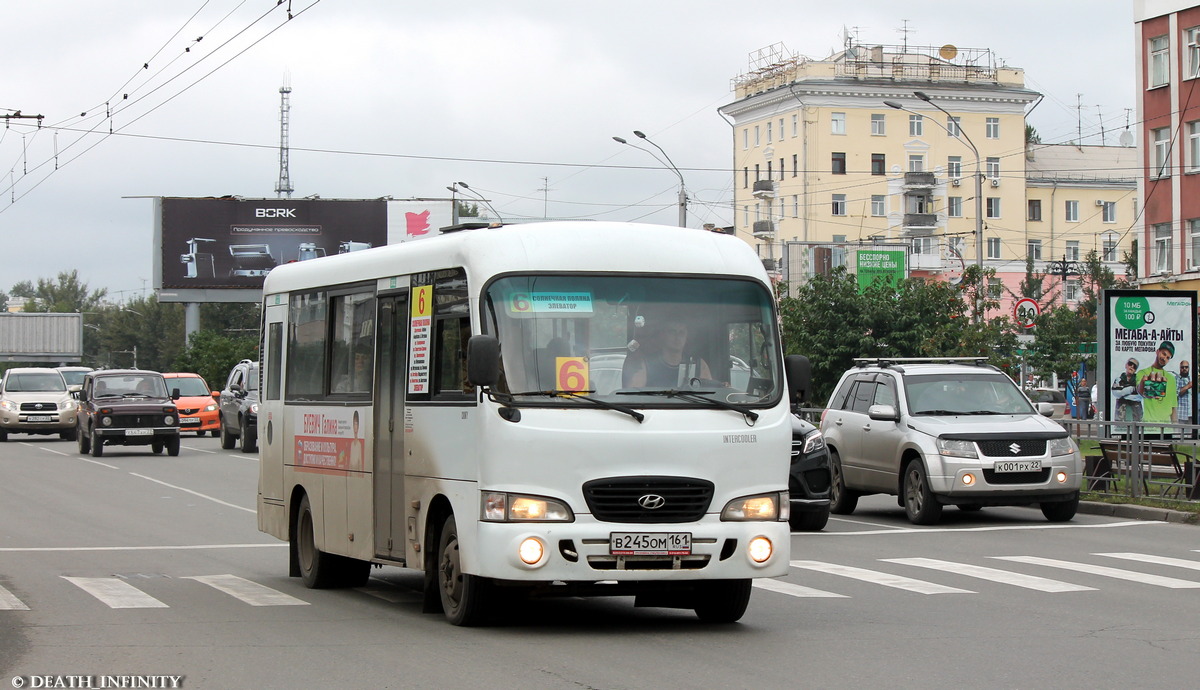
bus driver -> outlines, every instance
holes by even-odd
[[[623,365],[622,386],[629,388],[656,387],[673,388],[685,386],[694,378],[709,380],[713,377],[707,363],[699,356],[687,356],[688,326],[680,320],[669,320],[662,322],[655,347],[645,347],[628,355]]]

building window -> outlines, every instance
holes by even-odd
[[[962,258],[965,248],[965,240],[961,237],[950,237],[948,240],[948,247],[951,251],[953,253]]]
[[[1169,84],[1169,41],[1166,35],[1149,39],[1150,63],[1150,73],[1149,77],[1150,89]]]
[[[761,171],[760,164],[755,164],[755,173],[754,178],[755,182],[760,181],[761,177]]]
[[[767,161],[767,180],[773,180],[773,165],[772,161]]]
[[[800,206],[799,201],[799,195],[792,195],[792,218],[799,218],[799,210]]]
[[[1042,207],[1040,199],[1030,199],[1027,203],[1027,220],[1032,221],[1042,221]]]
[[[750,214],[749,205],[743,205],[743,226],[750,226]]]
[[[1102,260],[1106,262],[1113,262],[1117,261],[1117,241],[1114,239],[1104,239],[1102,245]]]
[[[992,219],[996,219],[1001,217],[1000,208],[1001,199],[998,197],[987,197],[985,201],[986,209],[986,217]]]
[[[871,174],[880,176],[885,175],[886,169],[885,154],[879,153],[873,153],[871,156]]]
[[[1079,278],[1065,280],[1065,300],[1069,302],[1078,302],[1081,294],[1081,287]]]
[[[871,135],[886,135],[886,118],[885,114],[871,114]]]
[[[1067,200],[1065,203],[1065,220],[1068,222],[1078,222],[1079,218],[1079,202],[1076,200]]]
[[[1190,241],[1191,254],[1190,261],[1190,268],[1195,269],[1200,269],[1200,219],[1191,219],[1187,221]]]
[[[925,158],[923,154],[909,154],[908,159],[909,164],[908,168],[909,172],[924,172],[924,162]]]
[[[768,121],[766,124],[766,141],[768,144],[773,142],[773,131],[772,122]]]
[[[1066,240],[1065,259],[1068,261],[1073,261],[1078,262],[1080,259],[1080,242],[1077,240]]]
[[[1166,177],[1170,175],[1170,128],[1165,127],[1151,130],[1153,146],[1153,163],[1155,172],[1154,177]]]
[[[962,160],[961,156],[949,156],[947,162],[947,177],[954,179],[962,178],[962,173],[961,168],[962,164]]]
[[[946,129],[948,133],[948,136],[955,137],[961,136],[961,131],[960,118],[956,116],[948,116]]]
[[[760,126],[755,124],[754,131],[754,146],[757,147],[760,145]]]
[[[995,278],[990,278],[987,285],[988,299],[998,300],[1003,297],[1003,284],[1002,280]]]
[[[798,154],[793,154],[792,159],[792,176],[797,178],[798,174]]]
[[[913,254],[924,255],[931,255],[935,253],[936,246],[932,237],[924,236],[926,237],[914,237],[912,241]]]
[[[1116,203],[1114,202],[1104,201],[1102,208],[1102,219],[1104,223],[1116,223]]]
[[[923,136],[923,116],[914,114],[909,116],[909,136]]]
[[[1000,175],[1000,159],[997,157],[988,157],[985,163],[987,177],[993,180],[999,179]]]
[[[986,124],[985,128],[986,138],[993,139],[1000,139],[1000,121],[998,117],[986,117]]]
[[[1042,243],[1040,239],[1032,239],[1027,241],[1027,256],[1036,261],[1040,261],[1042,258]]]
[[[1153,272],[1161,274],[1169,272],[1172,264],[1171,257],[1171,222],[1153,225],[1154,244],[1153,261]]]
[[[1186,130],[1187,142],[1185,148],[1185,163],[1186,169],[1190,172],[1195,172],[1200,171],[1200,121],[1192,121],[1187,123]]]
[[[846,175],[846,154],[843,152],[834,152],[832,155],[832,173],[838,175]]]
[[[1001,245],[1000,238],[996,237],[989,237],[986,241],[986,251],[988,259],[1001,259]]]
[[[782,157],[779,160],[779,167],[780,178],[781,182],[785,176],[785,161]]]
[[[745,166],[743,170],[744,178],[744,188],[749,188],[749,168]]]
[[[794,137],[798,136],[799,130],[799,124],[798,115],[793,114],[791,119],[792,125],[792,132],[791,136]]]
[[[749,148],[749,128],[743,130],[743,148],[744,150]]]
[[[847,216],[846,203],[846,194],[832,194],[832,214],[835,216]]]
[[[962,197],[953,196],[955,197],[948,197],[947,202],[947,214],[949,217],[962,218]]]
[[[871,200],[871,215],[875,217],[881,217],[885,215],[886,209],[886,199],[885,195],[872,195]]]
[[[1194,27],[1189,29],[1185,30],[1184,35],[1186,46],[1185,65],[1184,67],[1185,71],[1184,78],[1188,79],[1200,77],[1200,27]]]
[[[831,115],[831,133],[837,135],[844,135],[846,132],[846,114],[843,112],[833,112]]]

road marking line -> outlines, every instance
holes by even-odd
[[[80,460],[112,469],[119,469],[121,468],[106,463],[86,458],[81,457]]]
[[[117,578],[86,578],[62,576],[66,580],[77,586],[93,596],[111,608],[117,609],[140,608],[169,608],[167,605],[124,581]]]
[[[0,552],[66,552],[89,551],[182,550],[199,550],[208,549],[280,547],[288,547],[288,543],[267,543],[265,544],[222,544],[200,545],[171,545],[149,546],[113,546],[91,547],[0,547]]]
[[[1059,568],[1096,575],[1146,584],[1176,589],[1185,588],[1200,588],[1200,582],[1191,581],[1124,570],[1102,566],[1030,556],[1005,556],[1001,557],[992,557],[998,559]]]
[[[1096,553],[1095,555],[1129,560],[1154,564],[1174,566],[1186,568],[1194,570],[1200,570],[1200,561],[1196,561],[1151,555],[1147,554],[1127,553]]]
[[[790,561],[791,566],[844,577],[923,594],[967,593],[972,594],[976,592],[969,590],[946,586],[902,576],[896,575],[854,567],[816,561]]]
[[[64,457],[70,457],[72,454],[65,453],[52,449],[44,447],[39,446],[39,450],[50,453],[57,454]]]
[[[898,559],[880,559],[888,562],[927,568],[1040,591],[1050,592],[1091,591],[1095,588],[1034,576],[1027,575],[998,569],[926,558],[902,558]]]
[[[753,580],[754,587],[780,593],[799,598],[849,598],[845,595],[828,592],[766,578]]]
[[[883,534],[931,534],[1008,531],[1107,528],[1170,524],[1164,521],[1136,520],[1124,522],[1095,524],[1047,524],[996,526],[965,528],[902,528],[882,530],[870,530],[847,532],[824,531],[810,532],[795,532],[792,536],[820,537],[873,536]]]
[[[309,603],[287,594],[252,581],[230,574],[205,576],[188,576],[180,579],[188,579],[203,583],[253,606],[268,606],[309,605]]]
[[[5,588],[0,585],[0,610],[29,610],[28,606]]]
[[[179,490],[222,505],[251,513],[256,513],[256,509],[252,508],[247,508],[226,502],[216,498],[204,494],[143,475],[136,473],[130,472],[131,475],[175,489]]]

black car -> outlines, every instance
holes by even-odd
[[[243,453],[257,452],[257,417],[259,402],[259,363],[247,359],[241,361],[231,370],[226,383],[219,396],[219,433],[222,448],[228,450],[238,445]]]
[[[831,465],[829,453],[822,434],[816,426],[793,413],[792,418],[793,433],[789,482],[790,496],[790,516],[789,523],[792,529],[798,531],[818,531],[824,528],[830,515],[830,505]]]
[[[101,370],[86,373],[81,389],[78,393],[77,436],[79,453],[102,457],[105,446],[150,446],[153,453],[158,454],[165,449],[170,456],[177,456],[180,451],[180,435],[178,411],[175,401],[179,396],[178,388],[168,392],[167,384],[161,373],[142,370]]]

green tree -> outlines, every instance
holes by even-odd
[[[237,363],[243,359],[257,359],[258,336],[249,335],[231,336],[203,330],[192,334],[187,348],[176,357],[173,367],[176,371],[192,372],[201,375],[214,390],[220,390],[224,384],[229,373]]]
[[[1080,344],[1094,342],[1095,330],[1095,315],[1084,313],[1068,306],[1059,305],[1041,313],[1035,321],[1035,339],[1029,348],[1029,361],[1036,372],[1042,375],[1055,374],[1061,379],[1068,379],[1073,371],[1078,370],[1081,364],[1086,364],[1089,371],[1095,369],[1095,354],[1083,354],[1079,352]]]
[[[1047,277],[1045,273],[1036,272],[1033,256],[1029,253],[1026,260],[1026,272],[1024,277],[1018,287],[1020,297],[1025,298],[1041,299],[1045,289],[1044,282]]]
[[[36,285],[30,281],[22,281],[12,287],[11,296],[23,299],[25,303],[25,311],[38,313],[55,312],[72,313],[94,311],[98,309],[107,293],[107,289],[100,289],[89,292],[87,284],[80,281],[77,269],[69,272],[59,272],[56,281],[42,278],[38,279]]]

